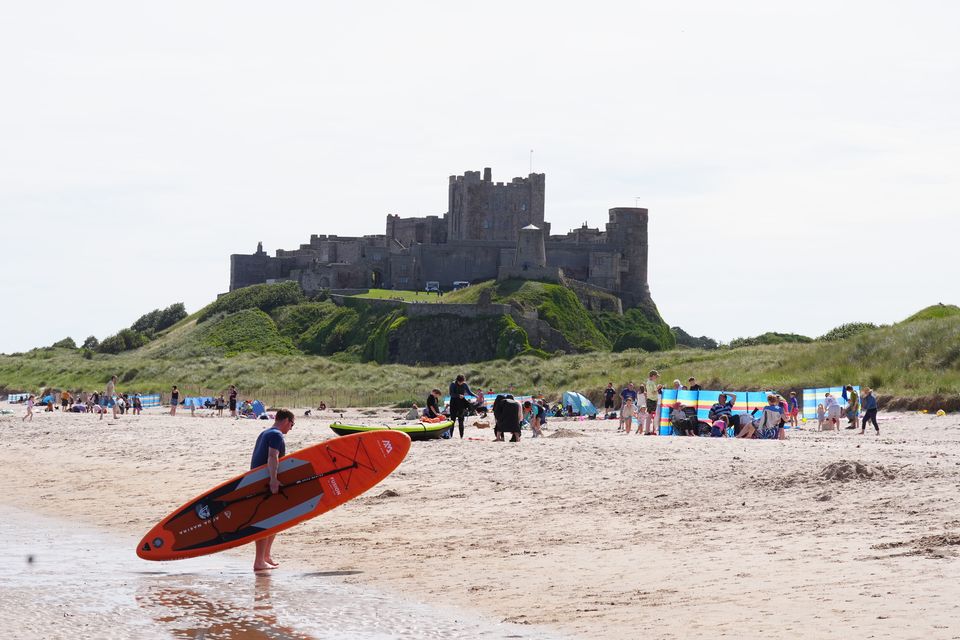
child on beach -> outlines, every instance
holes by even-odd
[[[141,397],[139,393],[134,395],[132,402],[133,415],[140,415],[142,410],[142,401]]]
[[[32,422],[33,414],[33,409],[35,401],[35,397],[32,393],[28,398],[26,402],[26,412],[22,420],[23,421],[28,420]]]
[[[711,437],[728,437],[727,430],[728,427],[725,416],[721,416],[721,417],[713,422],[711,428]]]
[[[817,408],[818,431],[822,431],[825,420],[826,411],[824,406],[821,402]]]
[[[789,422],[790,426],[799,429],[799,401],[796,392],[790,392],[789,403]]]
[[[629,434],[632,426],[635,412],[635,408],[632,397],[627,397],[621,409],[620,418],[620,425],[619,430],[623,431],[627,434]],[[638,431],[640,430],[638,426]]]

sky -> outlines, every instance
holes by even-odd
[[[650,210],[649,289],[667,323],[724,341],[774,330],[817,336],[846,321],[895,322],[932,303],[960,303],[960,38],[960,3],[945,1],[668,2],[324,2],[40,2],[0,4],[0,299],[7,305],[0,333],[0,353],[21,351],[65,338],[106,337],[148,311],[180,301],[194,312],[229,287],[229,254],[297,247],[313,233],[352,235],[383,233],[387,213],[407,216],[445,213],[447,176],[492,166],[495,181],[528,174],[530,168],[546,174],[546,216],[556,234],[585,223],[603,228],[609,207],[640,206]]]

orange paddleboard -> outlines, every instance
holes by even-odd
[[[270,494],[268,472],[265,465],[238,476],[193,499],[165,518],[145,535],[138,545],[137,556],[147,560],[176,560],[204,555],[243,545],[286,529],[330,510],[362,494],[390,474],[405,457],[410,447],[410,437],[400,431],[377,431],[340,437],[295,452],[280,459],[278,477],[281,487],[277,494]]]

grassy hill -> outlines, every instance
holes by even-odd
[[[294,322],[275,321],[277,333],[265,329],[254,337],[260,353],[248,352],[225,358],[222,344],[236,344],[229,323],[203,334],[205,322],[219,322],[212,317],[198,325],[195,313],[143,348],[115,355],[86,353],[78,349],[50,348],[0,358],[0,388],[37,390],[44,386],[101,389],[109,375],[119,375],[121,390],[167,390],[172,383],[191,390],[220,390],[231,384],[281,402],[309,402],[320,398],[362,404],[422,401],[428,389],[445,383],[462,371],[473,385],[557,394],[572,388],[596,398],[607,382],[641,381],[650,367],[660,369],[666,381],[696,376],[707,386],[737,389],[792,389],[850,382],[875,387],[883,399],[896,396],[914,399],[902,406],[960,408],[960,316],[920,319],[862,332],[842,340],[751,346],[733,349],[603,352],[540,358],[530,355],[457,366],[413,366],[352,362],[348,358],[289,354],[287,340],[296,345]],[[271,318],[286,318],[303,313],[303,324],[328,312],[325,302],[320,307],[273,309]],[[301,401],[279,392],[296,390]],[[244,332],[242,340],[249,345],[252,337]]]

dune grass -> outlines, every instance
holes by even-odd
[[[338,357],[244,353],[231,357],[203,354],[188,356],[150,351],[150,345],[136,351],[116,355],[96,354],[86,358],[81,350],[56,348],[0,357],[0,387],[12,390],[39,390],[43,387],[101,389],[111,374],[121,376],[120,390],[165,391],[176,383],[189,392],[223,389],[235,383],[243,390],[257,389],[267,399],[285,392],[301,393],[303,398],[350,398],[353,404],[379,405],[423,400],[429,388],[445,386],[457,373],[464,373],[472,385],[484,388],[512,389],[555,396],[573,388],[597,400],[608,380],[616,385],[645,379],[648,369],[659,369],[666,383],[694,375],[707,387],[747,390],[774,388],[782,391],[847,383],[872,386],[883,396],[955,396],[960,394],[960,317],[951,317],[910,322],[865,332],[842,341],[758,346],[707,351],[683,349],[651,353],[635,350],[555,356],[545,360],[532,356],[462,365],[387,365],[338,361]],[[187,331],[189,321],[171,331]]]

